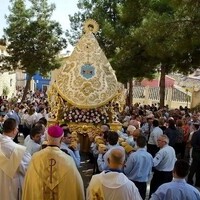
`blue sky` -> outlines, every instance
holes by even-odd
[[[68,16],[69,14],[73,15],[74,13],[78,11],[77,5],[78,1],[79,0],[48,0],[49,3],[55,3],[56,7],[56,10],[55,10],[53,15],[52,18],[57,21],[61,24],[64,31],[70,28],[69,18]],[[5,15],[8,15],[9,13],[8,8],[9,4],[9,0],[0,0],[0,38],[2,37],[3,33],[3,28],[7,27],[6,22]]]

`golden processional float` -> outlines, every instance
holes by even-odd
[[[70,57],[69,56],[58,71],[54,81],[52,81],[47,92],[50,108],[50,115],[49,124],[58,124],[67,123],[71,130],[78,133],[82,151],[87,151],[88,149],[89,141],[88,136],[97,136],[100,132],[100,126],[103,124],[108,123],[112,130],[118,130],[121,128],[121,124],[117,121],[116,112],[122,111],[125,104],[125,91],[122,85],[118,82],[114,71],[104,53],[100,47],[94,35],[98,31],[99,27],[96,21],[89,19],[84,24],[84,33],[75,47]]]

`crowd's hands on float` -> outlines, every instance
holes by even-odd
[[[71,142],[69,146],[70,149],[74,151],[77,150],[78,150],[78,142],[79,140],[76,132],[75,131],[71,133]]]
[[[105,154],[107,150],[107,146],[104,144],[99,144],[98,146],[98,150],[100,154]]]

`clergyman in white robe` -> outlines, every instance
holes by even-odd
[[[108,170],[105,170],[99,174],[93,176],[87,189],[87,195],[86,199],[89,200],[142,200],[142,199],[137,188],[134,183],[127,178],[122,172],[122,168],[124,163],[125,157],[125,153],[124,149],[122,149],[118,147],[119,148],[114,148],[109,151],[108,160],[107,158],[108,164]]]
[[[0,134],[0,200],[20,200],[21,198],[23,180],[30,161],[31,159],[31,155],[26,151],[26,147],[20,145],[13,142],[12,138],[8,136]]]
[[[140,196],[139,192],[134,183],[129,180],[123,173],[109,171],[111,172],[109,172],[104,171],[99,174],[93,176],[87,190],[87,200],[99,199],[104,200],[142,200]]]

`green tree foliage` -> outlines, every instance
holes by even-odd
[[[138,78],[145,77],[152,78],[155,71],[145,60],[151,60],[151,58],[147,58],[148,55],[144,52],[144,47],[137,42],[131,35],[131,30],[136,27],[141,23],[142,17],[145,12],[144,6],[149,1],[145,0],[143,1],[135,0],[135,6],[130,7],[129,5],[131,1],[129,0],[117,0],[113,1],[109,0],[105,1],[95,0],[84,0],[79,2],[78,6],[80,11],[73,16],[70,17],[72,32],[67,31],[67,35],[71,40],[74,44],[80,36],[83,24],[83,23],[87,18],[91,18],[97,21],[100,27],[100,31],[97,33],[96,37],[101,47],[104,51],[107,57],[110,61],[112,66],[116,72],[117,77],[120,82],[125,83],[130,82],[134,76]],[[125,9],[129,9],[124,16],[123,14]],[[123,6],[126,5],[126,8]],[[132,97],[132,94],[129,95]]]
[[[200,42],[199,38],[200,32],[200,2],[197,0],[189,0],[185,1],[175,0],[125,0],[117,1],[83,0],[79,2],[80,12],[71,17],[72,33],[71,38],[76,39],[81,36],[77,30],[81,30],[82,23],[87,18],[93,18],[98,22],[101,28],[97,36],[98,41],[105,52],[107,57],[110,59],[112,67],[116,70],[118,80],[122,82],[128,82],[134,77],[141,78],[146,77],[151,79],[156,71],[161,71],[160,88],[160,106],[164,107],[165,91],[165,75],[171,72],[176,71],[183,73],[189,73],[198,68],[200,57],[199,58]]]
[[[156,65],[161,72],[160,85],[160,106],[162,107],[164,106],[165,92],[165,75],[169,73],[174,65],[174,42],[172,38],[172,34],[174,30],[169,27],[169,25],[174,19],[174,11],[172,7],[168,3],[168,1],[162,0],[153,0],[149,2],[149,7],[143,20],[141,24],[138,28],[134,29],[132,34],[135,36],[132,36],[138,40],[141,44],[145,46],[145,52],[152,57],[154,61],[154,65],[152,65],[155,69]]]
[[[0,45],[2,46],[6,46],[6,39],[4,38],[0,38]]]
[[[182,73],[189,73],[195,70],[199,65],[199,40],[197,40],[197,32],[199,35],[199,25],[196,23],[199,22],[199,12],[200,7],[195,7],[196,5],[192,6],[187,3],[190,1],[185,1],[181,3],[179,1],[171,0],[173,1],[163,0],[151,0],[150,3],[149,9],[140,27],[134,30],[133,31],[134,37],[144,45],[147,53],[157,62],[157,66],[160,66],[161,73],[160,86],[160,103],[162,108],[164,106],[165,92],[165,75],[173,71],[178,71]],[[192,8],[193,14],[190,13]]]
[[[95,19],[98,23],[100,27],[100,31],[96,35],[98,41],[101,47],[110,61],[112,66],[116,71],[117,77],[119,81],[125,83],[134,77],[145,77],[152,78],[154,71],[150,67],[148,73],[146,73],[148,66],[145,66],[145,70],[141,70],[143,69],[141,65],[144,65],[147,54],[145,54],[143,47],[135,41],[133,37],[130,37],[130,29],[138,26],[142,20],[142,16],[145,12],[144,5],[149,1],[141,1],[135,0],[135,6],[130,7],[128,4],[125,4],[128,10],[125,15],[122,16],[123,11],[124,7],[123,6],[125,2],[129,3],[130,0],[126,1],[122,0],[117,0],[113,1],[109,0],[105,1],[93,0],[83,0],[79,2],[78,7],[80,10],[79,12],[74,14],[74,16],[70,16],[71,26],[72,32],[67,31],[67,35],[72,43],[75,44],[80,37],[83,24],[86,19],[89,18]],[[136,13],[134,15],[131,13]],[[140,67],[140,70],[137,68]]]
[[[175,20],[172,26],[174,26],[176,31],[174,33],[177,42],[176,43],[176,48],[180,56],[178,61],[176,64],[177,70],[186,74],[193,71],[200,66],[200,42],[199,38],[200,32],[200,1],[196,0],[181,1],[179,0],[171,0],[171,4],[176,10],[175,16]]]
[[[24,0],[10,0],[11,4],[9,8],[10,12],[9,16],[7,18],[7,22],[8,26],[5,30],[5,35],[8,41],[8,45],[7,50],[9,56],[3,58],[3,67],[9,70],[14,70],[18,68],[22,69],[28,74],[29,80],[27,81],[26,90],[28,89],[30,82],[32,76],[37,72],[43,75],[45,75],[50,71],[61,66],[58,58],[58,54],[66,45],[66,40],[62,38],[62,30],[60,24],[50,19],[55,8],[55,4],[48,5],[47,0],[29,0],[30,5],[27,9]]]

